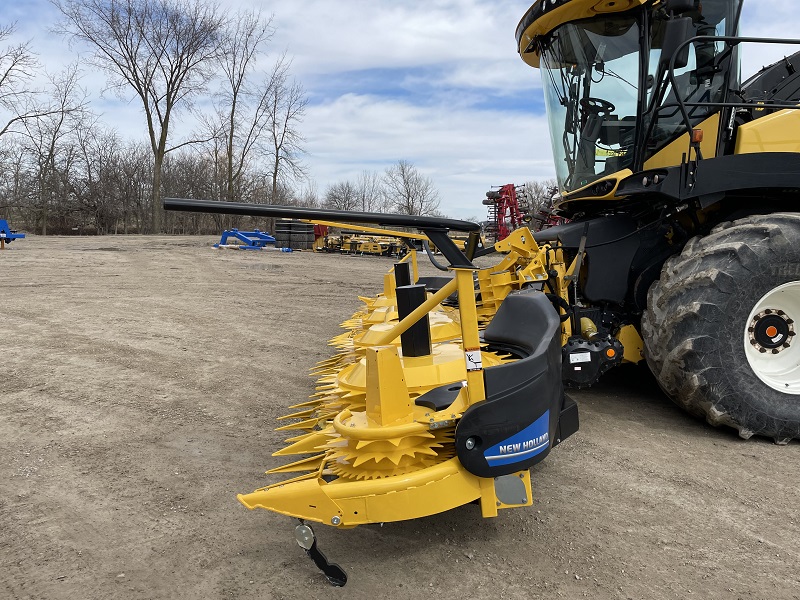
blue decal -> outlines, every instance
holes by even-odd
[[[549,409],[543,415],[527,428],[502,442],[486,450],[483,454],[490,466],[501,466],[523,461],[537,455],[548,448],[550,444],[549,431]]]

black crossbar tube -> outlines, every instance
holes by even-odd
[[[165,210],[176,211],[239,215],[259,217],[271,217],[342,222],[376,224],[384,226],[407,227],[423,230],[432,228],[467,232],[480,230],[479,224],[453,219],[423,216],[342,211],[288,206],[255,204],[201,200],[165,198],[163,204]]]

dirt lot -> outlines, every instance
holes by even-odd
[[[674,408],[639,369],[621,369],[595,389],[574,394],[581,407],[582,430],[559,447],[534,472],[536,505],[483,521],[475,505],[413,522],[339,530],[317,527],[321,549],[348,571],[350,581],[344,589],[331,588],[293,540],[294,521],[263,511],[247,512],[234,496],[265,484],[264,469],[280,463],[270,456],[282,438],[272,431],[275,417],[313,391],[307,369],[330,353],[325,343],[358,305],[356,295],[376,292],[390,260],[295,253],[214,252],[211,238],[140,237],[120,238],[45,238],[30,236],[0,254],[0,598],[93,599],[118,598],[456,598],[667,598],[800,599],[799,444],[779,447],[765,440],[740,441],[732,432],[711,429]]]

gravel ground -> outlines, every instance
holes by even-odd
[[[322,550],[347,570],[350,580],[344,589],[331,588],[293,540],[294,521],[265,511],[247,512],[234,496],[265,484],[264,469],[281,464],[270,454],[281,446],[274,419],[314,390],[308,368],[331,353],[326,342],[359,305],[356,296],[375,294],[391,262],[387,259],[297,253],[213,251],[211,238],[183,237],[28,238],[0,253],[0,598],[86,599],[215,598],[470,598],[800,599],[798,483],[800,444],[778,447],[765,440],[740,441],[733,432],[713,429],[674,408],[641,368],[620,368],[592,390],[573,393],[581,409],[581,429],[533,470],[536,505],[484,521],[473,504],[423,520],[344,530],[317,527]]]

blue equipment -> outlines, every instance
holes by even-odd
[[[19,233],[18,234],[15,230],[11,230],[6,219],[0,219],[0,249],[5,249],[5,244],[17,239],[21,239],[25,238],[25,234]]]
[[[257,229],[251,232],[240,231],[235,228],[229,231],[227,230],[223,231],[220,242],[214,245],[215,248],[228,248],[246,250],[262,250],[269,244],[274,245],[276,242],[275,238],[264,232],[262,232]],[[243,243],[241,244],[228,244],[228,239],[232,237]]]

